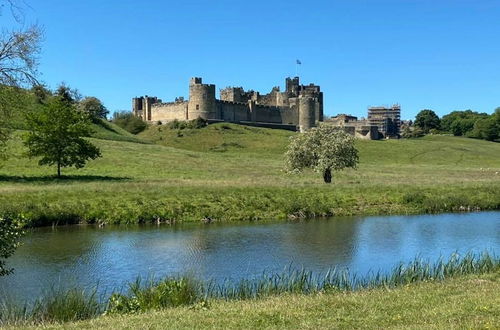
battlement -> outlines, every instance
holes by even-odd
[[[279,86],[274,86],[268,94],[262,94],[253,90],[245,91],[242,86],[227,87],[220,90],[220,99],[215,98],[215,84],[203,84],[202,77],[191,77],[189,84],[189,98],[186,102],[183,97],[176,98],[174,102],[163,102],[159,99],[146,96],[133,99],[133,111],[135,115],[152,122],[176,120],[190,120],[198,118],[215,121],[269,123],[276,127],[283,125],[300,127],[301,132],[314,126],[323,119],[323,97],[319,87],[313,84],[305,85],[300,85],[299,77],[286,78],[286,92],[281,92]]]
[[[247,105],[247,103],[241,102],[236,102],[224,100],[216,100],[216,103],[225,104],[243,105]]]
[[[173,102],[163,102],[155,103],[151,105],[153,108],[156,107],[162,107],[171,105],[186,104],[189,102],[187,101],[175,101]]]

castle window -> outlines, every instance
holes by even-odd
[[[196,107],[196,110],[199,110],[199,105],[197,103]]]

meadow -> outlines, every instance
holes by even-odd
[[[22,217],[31,226],[73,223],[123,223],[197,221],[208,217],[216,221],[284,219],[338,215],[406,214],[496,209],[500,209],[500,143],[448,136],[428,136],[417,139],[370,141],[356,141],[360,156],[359,168],[334,173],[332,185],[323,183],[320,175],[309,171],[296,175],[285,174],[283,170],[283,154],[292,132],[222,123],[210,125],[200,129],[171,129],[164,125],[153,125],[136,137],[110,123],[95,125],[95,133],[91,141],[101,148],[103,157],[90,163],[83,169],[63,169],[64,178],[56,179],[54,168],[37,166],[37,160],[24,157],[25,150],[21,142],[22,131],[17,131],[10,147],[10,158],[0,170],[0,215]]]

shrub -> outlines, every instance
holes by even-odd
[[[167,127],[171,129],[177,129],[181,130],[186,129],[199,129],[207,126],[207,124],[208,124],[206,120],[201,118],[198,118],[193,120],[187,121],[180,121],[176,119],[172,121],[167,124]]]
[[[109,299],[106,313],[115,314],[142,312],[153,309],[161,309],[169,307],[173,307],[192,304],[202,299],[201,295],[194,282],[187,278],[180,278],[178,279],[166,279],[160,282],[149,281],[146,286],[142,286],[140,279],[130,285],[130,291],[128,295],[118,293],[114,293]]]
[[[130,112],[124,111],[119,112],[115,112],[113,118],[113,122],[120,127],[124,129],[133,134],[138,134],[146,129],[147,125],[143,120],[135,116]]]

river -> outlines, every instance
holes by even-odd
[[[462,253],[488,251],[497,255],[500,253],[500,211],[471,213],[406,216],[349,217],[292,222],[238,223],[202,225],[198,224],[123,226],[108,226],[101,228],[94,226],[71,226],[35,229],[26,234],[22,245],[8,261],[8,265],[15,268],[15,274],[0,279],[0,293],[5,296],[21,299],[31,299],[51,287],[76,286],[89,288],[97,285],[102,294],[114,289],[123,289],[126,283],[141,277],[189,274],[203,280],[235,280],[257,276],[265,272],[281,272],[288,267],[303,268],[316,272],[324,272],[333,267],[344,267],[357,274],[364,275],[371,271],[387,271],[399,263],[413,260],[417,256],[430,261],[437,260],[440,256],[448,257],[454,252]]]

